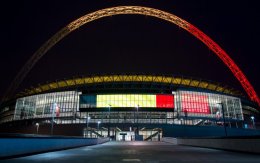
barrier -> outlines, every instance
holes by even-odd
[[[176,145],[177,145],[177,138],[169,137],[163,137],[161,140],[161,141],[169,143]]]
[[[199,137],[197,138],[204,137],[221,137],[225,136],[225,128],[222,126],[203,126],[185,125],[166,125],[161,127],[163,127],[163,132],[164,136],[169,137],[192,137],[190,138]],[[260,135],[260,130],[247,129],[241,128],[231,128],[227,126],[226,128],[227,134],[227,136],[256,136]]]
[[[212,148],[226,150],[243,152],[258,153],[259,155],[260,151],[260,139],[258,138],[251,138],[253,139],[247,138],[243,139],[239,138],[234,138],[220,139],[216,138],[212,139],[202,138],[201,139],[195,138],[194,139],[178,138],[177,140],[177,144],[180,145],[185,145],[203,147]]]
[[[173,144],[178,145],[184,145],[193,146],[210,148],[226,150],[243,152],[256,153],[260,154],[260,137],[254,136],[256,137],[251,136],[253,137],[237,137],[217,138],[180,138],[166,137],[162,138],[162,141]]]
[[[1,147],[0,150],[0,157],[1,159],[6,158],[33,154],[52,151],[65,149],[92,145],[101,144],[109,141],[109,138],[88,138],[66,137],[50,137],[46,136],[33,137],[28,136],[24,137],[1,137],[0,140]]]

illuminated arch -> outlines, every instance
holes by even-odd
[[[184,20],[170,13],[165,12],[160,10],[146,7],[134,6],[119,6],[117,7],[113,7],[100,10],[87,14],[77,19],[66,26],[59,31],[39,48],[27,62],[17,75],[7,91],[5,98],[13,94],[28,73],[42,56],[51,48],[58,42],[71,32],[85,24],[98,19],[109,16],[124,14],[134,14],[145,15],[159,18],[175,24],[184,29],[193,35],[201,41],[211,49],[224,63],[231,71],[236,78],[237,78],[244,89],[252,101],[256,101],[260,107],[260,100],[252,86],[247,79],[241,70],[229,56],[221,47],[205,34],[200,30],[191,24]]]

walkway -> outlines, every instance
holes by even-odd
[[[111,142],[100,145],[83,147],[72,149],[35,155],[13,159],[7,160],[0,160],[0,162],[13,163],[33,163],[37,162],[50,163],[74,163],[89,162],[93,163],[98,162],[112,163],[125,162],[148,162],[150,163],[167,162],[229,162],[227,163],[234,162],[260,162],[260,156],[252,154],[238,153],[212,149],[194,147],[184,146],[179,146],[166,143],[162,142],[146,142]]]

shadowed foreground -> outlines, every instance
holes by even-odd
[[[231,152],[219,150],[203,148],[196,147],[182,146],[174,145],[162,142],[146,142],[109,142],[104,144],[92,146],[83,147],[72,149],[54,152],[40,154],[12,159],[6,160],[1,160],[0,162],[5,162],[9,163],[16,162],[20,163],[21,162],[27,163],[40,162],[58,162],[67,163],[88,162],[149,162],[153,163],[160,162],[222,162],[260,162],[260,156],[252,154]]]

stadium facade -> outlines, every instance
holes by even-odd
[[[32,87],[18,94],[1,105],[0,120],[0,124],[2,130],[8,132],[23,132],[35,133],[35,125],[37,128],[37,133],[48,134],[54,132],[54,134],[73,135],[89,137],[106,136],[110,136],[117,140],[160,139],[164,132],[165,127],[174,125],[185,126],[220,126],[224,124],[229,127],[240,128],[252,128],[254,127],[250,120],[251,115],[259,116],[258,105],[247,99],[240,92],[217,83],[196,79],[173,76],[161,75],[127,75],[100,75],[61,80]]]

